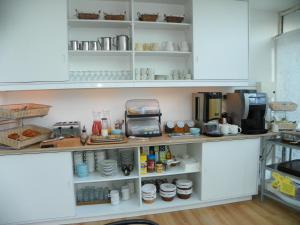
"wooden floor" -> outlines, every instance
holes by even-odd
[[[253,199],[255,200],[243,202],[211,207],[177,212],[143,216],[138,218],[150,219],[162,225],[300,225],[300,213],[273,201],[266,199],[263,203],[258,199]],[[104,221],[100,222],[83,223],[79,225],[103,225],[111,221]]]

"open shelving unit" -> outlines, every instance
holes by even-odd
[[[186,72],[193,75],[193,53],[192,32],[193,28],[192,15],[192,0],[185,1],[179,0],[172,1],[168,0],[157,1],[145,0],[116,0],[112,1],[106,0],[93,0],[89,1],[79,0],[69,0],[68,24],[69,32],[69,40],[87,41],[88,40],[95,41],[100,37],[114,36],[122,34],[128,35],[130,39],[130,51],[118,51],[114,50],[110,51],[69,51],[69,71],[107,71],[113,68],[122,71],[131,71],[131,81],[134,82],[137,80],[135,71],[144,68],[150,68],[155,70],[155,74],[160,75],[170,75],[170,82],[179,80],[172,80],[171,75],[174,70]],[[176,44],[182,41],[187,41],[189,45],[190,51],[186,52],[176,51],[135,51],[135,43],[158,43],[162,46],[165,41],[171,41]],[[101,9],[101,15],[99,20],[79,20],[75,15],[75,9],[84,12],[95,12]],[[159,18],[157,22],[147,22],[138,20],[137,13],[159,13]],[[103,19],[103,13],[113,13],[117,14],[126,11],[126,16],[124,21],[112,21]],[[185,20],[181,23],[170,23],[164,21],[164,14],[169,15],[185,15]],[[152,82],[161,83],[159,79]],[[113,79],[112,82],[118,82],[118,80]],[[142,81],[148,82],[147,79]],[[109,60],[105,59],[109,56]]]
[[[120,200],[120,204],[114,206],[110,204],[81,205],[76,207],[76,217],[80,218],[85,217],[98,217],[143,212],[148,210],[165,209],[170,209],[174,207],[187,207],[202,203],[201,202],[201,168],[199,163],[199,169],[191,170],[186,170],[182,167],[179,166],[171,168],[162,173],[148,173],[143,176],[140,172],[140,152],[142,147],[131,148],[134,153],[134,171],[128,176],[124,176],[120,170],[116,175],[107,177],[101,176],[99,172],[95,172],[84,178],[80,178],[74,175],[73,182],[75,186],[75,190],[86,186],[107,187],[115,188],[125,184],[129,181],[135,183],[135,193],[129,200],[125,201]],[[176,196],[172,202],[166,202],[162,200],[158,194],[153,204],[147,204],[143,203],[141,189],[143,181],[159,179],[167,179],[170,183],[174,178],[181,179],[191,179],[193,182],[193,195],[187,200],[180,199]],[[173,154],[180,156],[187,153],[190,157],[198,159],[200,164],[201,158],[200,144],[199,146],[185,144],[178,145],[171,145],[170,148]]]

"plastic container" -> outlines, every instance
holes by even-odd
[[[160,195],[162,199],[162,200],[167,201],[171,201],[175,198],[176,194],[176,186],[174,184],[168,183],[164,183],[160,185]]]
[[[147,137],[156,136],[161,136],[161,130],[159,120],[156,118],[131,118],[133,119],[128,119],[127,124],[127,136]]]
[[[160,114],[160,109],[158,100],[152,99],[136,99],[132,100],[128,100],[126,103],[126,108],[127,114],[128,116],[133,115],[155,115]]]

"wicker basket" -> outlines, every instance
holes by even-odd
[[[124,21],[125,19],[126,11],[124,11],[124,14],[116,14],[118,15],[104,13],[104,19],[107,20],[115,20]]]
[[[0,105],[0,118],[9,119],[17,119],[35,117],[41,117],[47,115],[51,106],[47,105],[38,104],[30,103],[26,103],[22,104],[16,104],[4,105]]]
[[[91,20],[95,20],[99,19],[101,11],[99,9],[98,13],[88,13],[78,12],[77,8],[75,11],[76,11],[76,15],[78,19],[84,19]]]
[[[271,102],[269,105],[270,109],[274,111],[296,111],[297,107],[297,104],[292,102]]]
[[[26,147],[45,140],[49,138],[51,133],[51,130],[49,129],[33,125],[27,125],[25,126],[11,129],[3,131],[0,132],[0,143],[14,148],[19,149]],[[40,133],[41,134],[35,137],[26,137],[22,136],[22,132],[26,130],[29,129],[36,131]],[[20,135],[20,140],[15,140],[7,137],[9,135],[14,133],[16,133]]]
[[[137,13],[138,17],[140,21],[155,22],[157,21],[159,14],[143,14]]]
[[[166,22],[175,23],[182,23],[184,19],[184,17],[182,16],[170,16],[164,15],[165,19]]]

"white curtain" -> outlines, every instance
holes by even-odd
[[[292,101],[298,104],[298,108],[296,112],[292,112],[287,114],[288,119],[294,121],[300,122],[300,29],[283,34],[276,41],[276,101]]]

